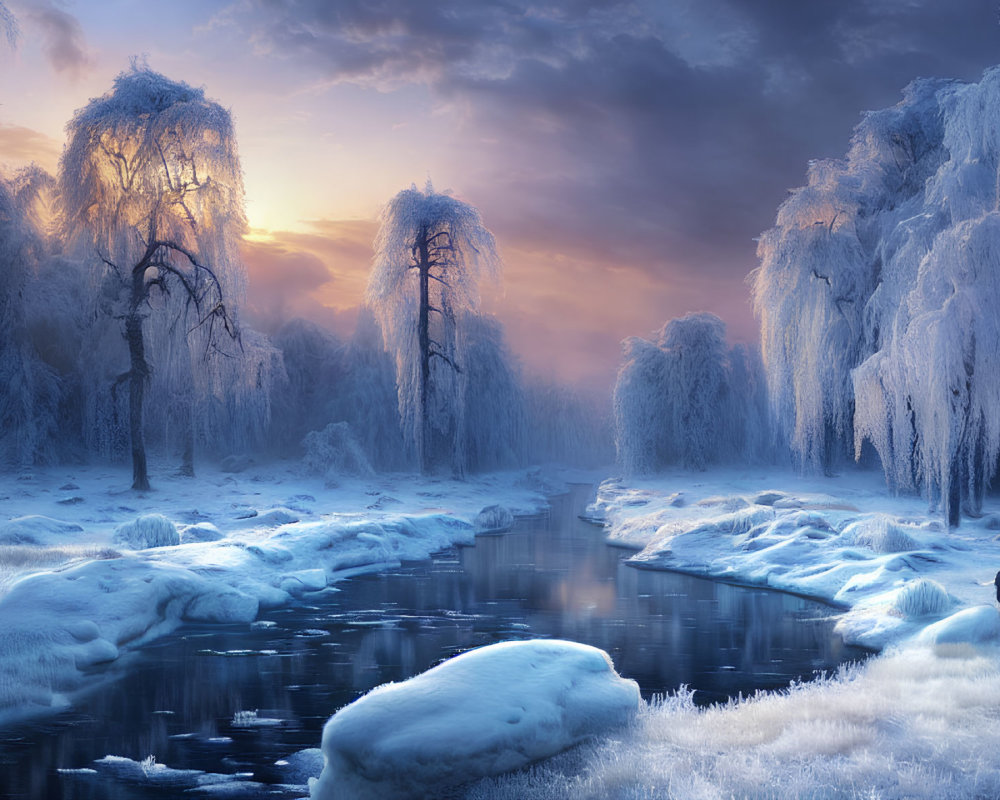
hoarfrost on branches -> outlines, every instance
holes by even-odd
[[[868,114],[856,129],[846,159],[811,164],[808,185],[795,191],[779,211],[777,225],[760,239],[761,268],[753,275],[754,306],[761,319],[763,347],[773,408],[788,430],[792,445],[806,463],[830,465],[834,451],[852,446],[858,458],[866,441],[875,448],[892,489],[919,489],[957,525],[960,508],[977,513],[985,487],[995,473],[1000,447],[1000,373],[994,361],[1000,345],[1000,170],[1000,136],[996,133],[1000,105],[1000,70],[990,69],[978,84],[933,80],[915,80],[897,106]]]
[[[615,431],[619,462],[628,474],[651,473],[671,463],[694,469],[704,469],[708,464],[725,459],[748,461],[764,457],[768,439],[755,369],[757,362],[742,345],[730,351],[725,344],[725,325],[716,315],[699,312],[669,321],[658,334],[656,343],[632,336],[623,342],[624,361],[620,369],[614,392]]]
[[[245,415],[263,424],[268,416],[266,382],[273,375],[271,354],[238,344],[238,308],[244,294],[244,273],[237,246],[245,227],[242,177],[230,115],[223,107],[206,99],[203,91],[168,79],[140,65],[116,77],[112,90],[78,111],[67,127],[69,140],[60,163],[60,193],[70,251],[92,266],[98,323],[93,330],[91,351],[100,363],[124,370],[110,383],[106,365],[87,392],[87,422],[107,443],[114,443],[124,409],[114,389],[126,381],[129,386],[128,415],[135,488],[147,488],[143,415],[147,401],[164,427],[163,436],[182,452],[182,471],[192,474],[194,445],[198,438],[238,448],[251,433],[234,434]],[[122,319],[127,353],[106,330]],[[226,347],[220,343],[223,330],[234,340]]]
[[[479,311],[479,283],[482,276],[498,277],[500,266],[493,235],[485,228],[477,209],[448,195],[436,193],[429,184],[423,192],[413,187],[397,194],[384,209],[375,243],[375,255],[366,297],[379,322],[386,346],[395,358],[398,399],[404,437],[412,445],[422,472],[449,468],[460,473],[467,459],[462,449],[461,414],[463,383],[458,353],[464,347],[467,321]]]

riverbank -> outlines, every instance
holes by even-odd
[[[70,704],[74,693],[94,685],[125,652],[171,631],[184,621],[251,622],[262,612],[317,593],[336,591],[336,583],[346,576],[389,568],[459,544],[473,542],[478,512],[496,504],[515,515],[538,513],[570,473],[527,471],[498,473],[457,481],[400,474],[341,480],[335,485],[299,473],[294,464],[268,464],[235,473],[202,467],[196,479],[162,475],[155,479],[153,492],[132,492],[127,470],[105,467],[54,469],[0,477],[0,500],[6,514],[0,522],[0,714],[0,724],[28,715],[57,711]]]
[[[773,588],[823,600],[844,609],[837,627],[847,642],[875,649],[919,638],[929,642],[991,643],[1000,639],[1000,614],[996,610],[993,578],[1000,566],[1000,503],[990,498],[981,517],[950,531],[920,497],[889,497],[878,473],[851,472],[835,478],[810,478],[777,470],[730,469],[698,473],[670,472],[644,480],[605,479],[586,514],[605,525],[609,542],[636,550],[631,560],[636,566],[682,571],[743,584]]]

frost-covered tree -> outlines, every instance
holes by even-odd
[[[148,489],[143,416],[154,363],[172,391],[156,391],[155,396],[187,410],[181,423],[185,466],[190,468],[195,434],[196,374],[207,379],[202,391],[219,389],[218,375],[206,375],[228,358],[238,358],[239,346],[220,353],[222,338],[238,339],[234,309],[243,287],[236,243],[245,228],[242,176],[229,112],[205,98],[203,90],[169,80],[147,68],[135,66],[115,79],[112,91],[79,110],[67,126],[68,142],[61,159],[59,184],[70,246],[97,266],[100,308],[121,322],[128,353],[128,369],[117,377],[114,385],[128,384],[128,414],[134,488]]]
[[[371,310],[364,305],[360,310],[354,333],[343,351],[344,381],[333,394],[331,420],[347,422],[373,467],[379,470],[397,470],[413,464],[408,457],[401,429],[393,358],[385,349],[380,328]]]
[[[976,84],[922,79],[908,86],[898,106],[867,114],[855,131],[846,159],[819,163],[810,169],[808,186],[796,191],[779,213],[778,224],[761,241],[762,265],[754,280],[755,303],[762,320],[764,351],[772,398],[779,416],[793,428],[792,442],[804,457],[814,459],[815,441],[824,425],[843,439],[852,434],[857,456],[867,440],[877,451],[892,489],[921,489],[954,526],[962,508],[977,513],[984,489],[995,474],[1000,448],[1000,373],[995,359],[1000,343],[1000,151],[1000,71],[992,69]],[[811,215],[817,230],[829,229],[829,246],[805,233]]]
[[[729,410],[729,394],[727,352],[724,323],[717,316],[707,313],[696,313],[668,321],[659,334],[658,345],[665,355],[664,398],[667,415],[667,457],[669,461],[681,463],[687,468],[704,469],[707,463],[715,460],[729,444],[720,437],[720,422]]]
[[[421,471],[431,471],[449,467],[459,471],[466,459],[460,451],[462,437],[459,432],[463,385],[457,353],[465,336],[464,321],[478,311],[480,276],[499,274],[499,262],[492,234],[485,227],[476,208],[445,194],[439,194],[429,185],[423,192],[413,187],[394,196],[382,213],[367,297],[381,327],[386,346],[395,357],[399,406],[405,438],[412,443]]]
[[[273,344],[280,351],[287,379],[275,384],[272,404],[276,410],[276,418],[272,433],[279,452],[287,456],[289,447],[298,445],[309,432],[322,430],[328,423],[340,421],[330,409],[332,399],[345,388],[344,344],[332,333],[307,320],[296,318],[285,323],[272,337]]]
[[[614,393],[616,443],[620,465],[630,474],[650,473],[672,463],[691,469],[704,469],[710,462],[758,460],[766,455],[766,418],[753,386],[762,382],[754,371],[756,363],[744,347],[726,348],[724,323],[712,313],[694,313],[669,321],[658,334],[655,343],[634,336],[623,342],[624,361],[620,369]]]
[[[457,359],[463,365],[461,414],[458,427],[459,443],[458,451],[463,459],[462,471],[483,471],[514,467],[524,462],[527,447],[524,393],[520,374],[504,340],[502,327],[496,319],[470,313],[462,322],[464,334],[459,343]]]
[[[37,172],[30,169],[0,180],[0,332],[0,461],[12,465],[26,465],[51,459],[58,426],[60,387],[56,374],[40,359],[31,339],[24,304],[24,297],[44,257],[44,242],[31,220],[31,207],[43,182]]]
[[[656,471],[666,462],[666,421],[668,417],[666,402],[666,356],[656,344],[639,337],[629,337],[622,342],[624,362],[619,370],[613,394],[615,437],[619,463],[628,474],[646,474]]]

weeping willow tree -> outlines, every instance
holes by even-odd
[[[115,79],[112,91],[79,110],[67,126],[68,142],[60,163],[59,183],[69,245],[96,268],[100,312],[119,321],[127,348],[128,368],[112,381],[112,405],[117,387],[128,384],[127,417],[135,489],[149,489],[144,432],[144,413],[154,362],[165,387],[154,394],[185,410],[178,437],[184,441],[184,465],[190,470],[193,456],[196,379],[210,392],[220,390],[221,361],[212,362],[212,353],[235,359],[239,347],[223,350],[224,340],[238,341],[239,333],[234,309],[243,291],[243,275],[237,252],[238,240],[245,228],[242,177],[230,114],[221,106],[206,99],[203,92],[136,65]]]
[[[448,195],[436,193],[429,184],[423,192],[413,187],[396,195],[384,209],[375,245],[375,256],[366,296],[378,319],[387,349],[395,356],[398,399],[405,439],[413,448],[421,471],[428,472],[447,467],[460,472],[466,460],[461,450],[463,367],[457,356],[466,335],[465,321],[479,310],[479,278],[500,274],[494,238],[484,225],[477,209]]]
[[[760,240],[761,267],[754,276],[754,303],[761,320],[768,379],[777,414],[792,431],[791,443],[806,460],[815,460],[832,436],[842,445],[853,442],[856,458],[867,443],[877,452],[891,490],[921,490],[952,526],[959,524],[961,512],[979,514],[983,496],[1000,466],[1000,314],[1000,69],[993,68],[977,83],[921,79],[909,85],[897,106],[868,113],[855,130],[846,158],[812,164],[806,186],[794,191],[778,213],[777,225]]]

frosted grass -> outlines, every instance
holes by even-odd
[[[45,547],[22,545],[0,545],[0,596],[6,593],[12,584],[22,576],[43,570],[57,569],[87,560],[113,558],[118,555],[115,551],[90,545]]]
[[[601,740],[532,770],[476,784],[465,796],[471,800],[557,800],[667,798],[690,800],[744,798],[751,800],[861,798],[874,800],[1000,797],[1000,754],[995,727],[1000,716],[1000,653],[959,646],[937,649],[913,648],[880,656],[861,666],[846,667],[835,676],[707,709],[696,708],[686,690],[648,705],[633,728],[620,738]]]

